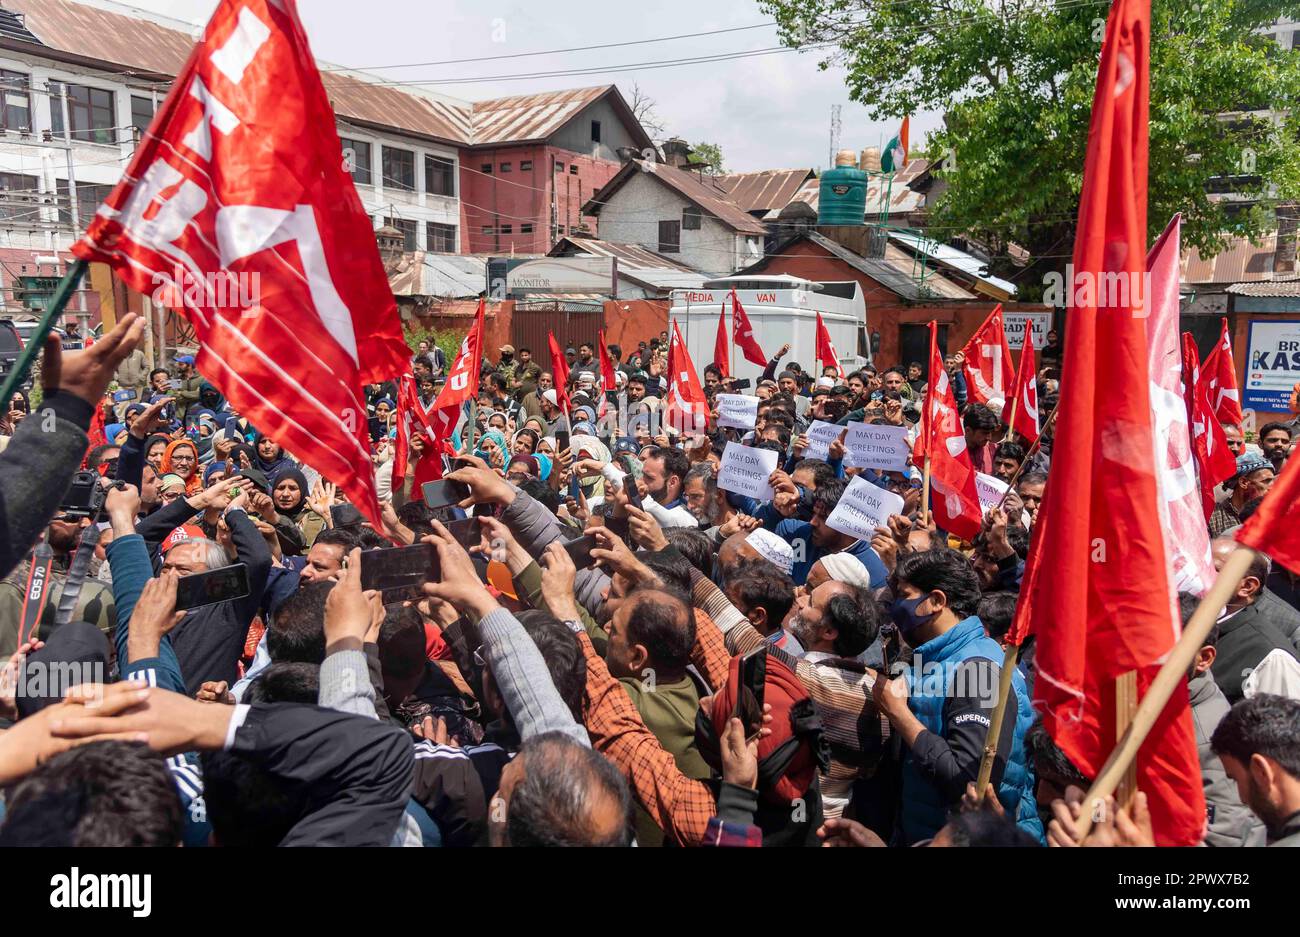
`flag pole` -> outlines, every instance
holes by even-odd
[[[10,402],[15,391],[25,379],[31,368],[37,355],[44,347],[48,336],[57,320],[70,300],[87,268],[87,262],[78,258],[72,262],[56,289],[49,307],[39,321],[36,328],[24,345],[23,349],[0,390],[0,399],[6,412],[10,409]]]
[[[931,456],[927,453],[924,464],[922,494],[921,500],[922,514],[921,520],[923,528],[928,528],[930,520],[929,498],[931,483]]]
[[[1033,455],[1038,451],[1048,429],[1056,417],[1060,404],[1059,400],[1057,404],[1040,429],[1038,438],[1032,443],[1024,458],[1009,482],[1007,488],[999,502],[998,509],[1002,508],[1008,496],[1023,473]]]
[[[985,788],[989,786],[993,764],[997,750],[1002,726],[1007,707],[1020,648],[1018,644],[1009,643],[1005,649],[999,684],[999,697],[992,714],[976,784],[976,797],[982,799]]]
[[[1092,829],[1094,813],[1115,790],[1174,691],[1186,682],[1187,672],[1209,633],[1217,622],[1220,611],[1225,607],[1258,554],[1252,549],[1239,544],[1225,561],[1212,586],[1202,599],[1141,701],[1126,731],[1120,738],[1086,795],[1073,832],[1077,841],[1082,841]]]

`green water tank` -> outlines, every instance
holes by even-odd
[[[863,225],[865,221],[865,210],[867,194],[868,173],[856,167],[855,153],[850,150],[843,150],[836,154],[836,167],[823,173],[820,179],[818,218],[818,225]]]

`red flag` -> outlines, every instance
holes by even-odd
[[[81,466],[84,470],[91,451],[97,447],[108,442],[105,432],[106,426],[106,419],[104,411],[104,401],[103,400],[94,408],[91,421],[87,431],[88,439],[88,446]],[[100,474],[104,474],[106,470],[106,465],[100,465]]]
[[[552,332],[548,332],[548,344],[552,367],[554,387],[556,391],[558,405],[567,415],[571,406],[568,390],[570,370],[567,361]]]
[[[1229,333],[1228,319],[1223,317],[1221,323],[1221,336],[1215,347],[1207,357],[1201,368],[1207,387],[1207,395],[1216,418],[1221,423],[1240,427],[1243,419]]]
[[[698,376],[675,320],[674,319],[668,357],[668,391],[665,409],[665,418],[668,424],[677,428],[682,433],[703,432],[708,426],[708,404]]]
[[[450,440],[460,419],[465,403],[478,395],[485,334],[485,301],[480,298],[474,323],[464,340],[447,378],[429,412],[429,425],[434,435],[435,444],[444,444]],[[435,459],[439,466],[437,478],[441,476],[441,459]]]
[[[1036,361],[1032,338],[1032,328],[1026,327],[1024,331],[1024,341],[1020,360],[1013,385],[1012,402],[1006,406],[1015,408],[1013,415],[1004,407],[1003,414],[1011,419],[1014,425],[1010,426],[1011,430],[1021,435],[1030,445],[1039,437],[1039,417],[1036,378]]]
[[[400,381],[396,404],[396,434],[393,459],[393,485],[400,488],[406,475],[410,448],[410,440],[417,435],[424,434],[426,447],[425,454],[432,455],[434,434],[428,415],[419,400],[417,387],[413,375],[405,374]]]
[[[720,312],[715,340],[714,358],[713,363],[719,370],[723,379],[731,376],[729,368],[729,352],[727,336],[725,301],[720,308]]]
[[[614,390],[616,386],[615,368],[607,347],[604,329],[598,332],[600,374],[602,387],[602,391],[606,392]]]
[[[741,349],[746,360],[761,367],[766,367],[767,360],[755,338],[752,326],[733,288],[731,292],[733,328],[733,338],[735,345]]]
[[[845,377],[845,373],[840,363],[839,357],[831,341],[829,333],[824,324],[820,312],[816,313],[816,358],[823,368],[834,365],[841,379]]]
[[[1061,397],[1051,473],[1028,561],[1029,571],[1013,629],[1020,635],[1027,624],[1037,634],[1035,705],[1055,742],[1086,777],[1096,776],[1116,742],[1115,679],[1137,669],[1139,693],[1144,693],[1180,633],[1161,518],[1148,368],[1148,340],[1145,303],[1150,0],[1115,0],[1101,53],[1081,197],[1072,270],[1096,284],[1122,278],[1131,286],[1113,306],[1096,307],[1098,290],[1088,290],[1092,305],[1076,305],[1067,319]],[[1138,786],[1148,795],[1157,844],[1186,846],[1200,841],[1207,816],[1187,692],[1181,687],[1166,705],[1137,758]]]
[[[1194,337],[1189,331],[1181,335],[1184,366],[1184,388],[1192,433],[1192,449],[1206,522],[1215,509],[1215,487],[1236,473],[1235,460],[1227,445],[1226,435],[1210,403],[1208,383],[1197,362],[1198,352]]]
[[[1280,475],[1263,499],[1256,511],[1236,534],[1237,539],[1242,543],[1264,553],[1294,572],[1300,573],[1300,457],[1292,457],[1287,460]]]
[[[408,367],[409,356],[391,290],[375,244],[373,226],[343,165],[335,118],[292,0],[222,0],[119,182],[71,251],[82,260],[107,262],[130,287],[184,313],[199,343],[196,366],[238,410],[290,452],[335,482],[376,528],[381,524],[370,455],[363,385],[394,378]]]
[[[913,451],[913,463],[922,465],[927,455],[930,459],[931,501],[936,525],[971,542],[979,535],[983,515],[978,496],[975,473],[967,447],[964,429],[960,420],[955,399],[937,342],[937,323],[930,321],[930,374],[935,375],[923,406],[920,430]]]
[[[963,373],[967,383],[969,399],[975,402],[1005,401],[1015,379],[1011,355],[1004,328],[1002,306],[998,304],[979,328],[975,332],[962,350],[964,356]]]

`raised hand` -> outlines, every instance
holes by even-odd
[[[112,331],[90,347],[80,351],[63,352],[60,336],[56,333],[49,334],[46,341],[41,369],[42,385],[47,396],[61,389],[82,398],[93,407],[98,406],[119,365],[140,342],[144,331],[144,320],[137,314],[131,313],[122,317]]]

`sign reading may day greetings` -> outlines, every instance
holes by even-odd
[[[748,496],[761,501],[771,500],[774,491],[768,483],[769,476],[776,470],[779,456],[777,452],[765,449],[757,449],[735,442],[728,442],[723,453],[717,485],[720,489]]]

